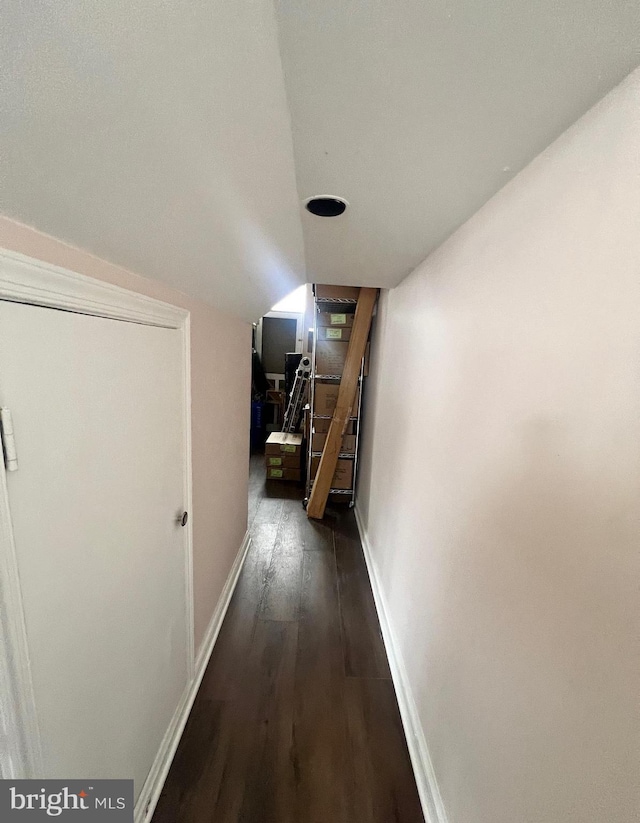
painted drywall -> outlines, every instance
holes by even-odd
[[[283,296],[305,281],[304,252],[294,166],[290,120],[279,53],[273,0],[174,0],[165,3],[146,0],[62,0],[54,3],[4,3],[0,31],[0,212],[128,269],[163,282],[249,320],[256,320]]]
[[[275,0],[287,93],[291,108],[299,200],[327,192],[343,196],[351,205],[342,217],[326,220],[303,211],[302,218],[309,279],[318,282],[394,287],[519,171],[640,63],[640,4],[634,0],[455,0],[395,0],[391,2],[347,2],[340,0]]]
[[[383,296],[375,326],[371,376],[367,383],[358,507],[450,823],[629,823],[640,818],[640,605],[640,73],[635,72],[543,153],[399,286]]]
[[[228,315],[205,303],[190,298],[160,283],[148,280],[4,217],[0,217],[0,246],[139,293],[188,309],[191,315],[192,457],[193,485],[193,552],[195,645],[197,653],[245,534],[247,526],[249,439],[250,358],[251,324]]]

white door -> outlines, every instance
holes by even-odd
[[[45,778],[134,778],[138,795],[185,688],[188,676],[188,626],[186,601],[186,532],[176,520],[185,505],[185,442],[182,343],[180,331],[0,301],[0,404],[12,411],[19,469],[6,475],[43,757]]]

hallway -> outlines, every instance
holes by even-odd
[[[249,501],[252,544],[153,819],[154,823],[370,823],[421,823],[423,819],[353,513],[347,509],[332,509],[323,522],[308,522],[297,487],[264,481],[264,457],[252,456]]]

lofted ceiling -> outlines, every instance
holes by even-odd
[[[538,153],[640,62],[640,4],[635,0],[457,0],[275,0],[231,0],[26,0],[3,4],[0,31],[0,211],[63,240],[252,320],[305,280],[392,287]],[[351,203],[344,216],[330,219],[310,216],[300,203],[314,194],[338,194]]]

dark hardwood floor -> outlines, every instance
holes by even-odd
[[[324,522],[309,521],[301,504],[302,492],[292,484],[264,480],[264,456],[252,457],[249,508],[252,544],[153,819],[157,823],[424,823],[354,516],[349,508],[329,509]]]

